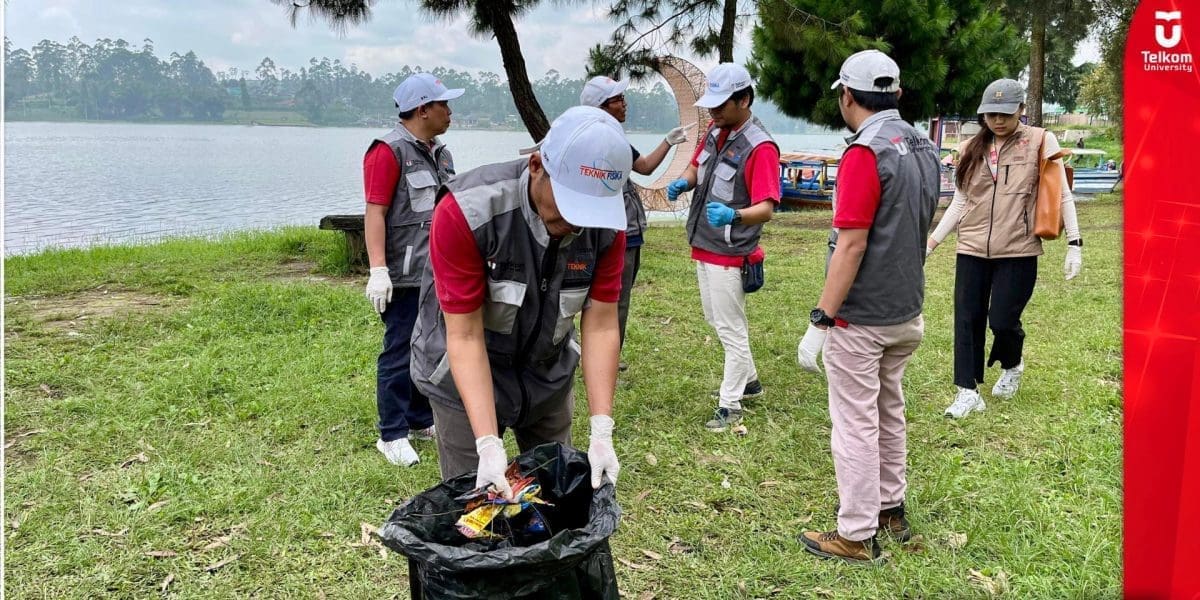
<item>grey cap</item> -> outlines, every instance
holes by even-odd
[[[1018,81],[1011,79],[1000,79],[989,84],[985,90],[977,111],[978,114],[992,113],[1015,114],[1019,109],[1020,105],[1024,103],[1026,97],[1024,88]]]

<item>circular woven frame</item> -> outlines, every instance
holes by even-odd
[[[646,186],[637,185],[639,195],[646,210],[671,211],[684,208],[668,201],[666,195],[666,186],[686,169],[704,132],[700,125],[708,122],[705,110],[694,106],[695,101],[702,96],[706,87],[706,79],[704,73],[692,63],[675,56],[668,56],[659,60],[658,73],[666,80],[678,103],[679,121],[680,126],[696,125],[689,133],[689,141],[676,146],[671,163],[658,179]]]

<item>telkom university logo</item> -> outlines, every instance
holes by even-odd
[[[1169,71],[1192,73],[1194,69],[1192,53],[1183,52],[1172,52],[1168,50],[1178,45],[1182,40],[1182,11],[1154,11],[1155,21],[1154,28],[1155,40],[1160,49],[1154,50],[1141,50],[1144,71],[1171,72]]]
[[[1181,41],[1181,22],[1182,11],[1155,11],[1155,38],[1157,43],[1163,48],[1169,49],[1177,45]],[[1168,23],[1170,34],[1167,34],[1168,28]]]

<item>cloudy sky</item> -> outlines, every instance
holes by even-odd
[[[464,20],[438,21],[415,14],[415,0],[378,0],[370,21],[339,36],[324,23],[302,16],[294,29],[289,23],[284,8],[265,0],[6,0],[4,31],[16,47],[28,49],[44,38],[64,43],[74,35],[90,45],[100,38],[122,38],[138,47],[146,37],[153,40],[159,58],[192,50],[214,70],[224,70],[231,66],[252,71],[264,57],[271,57],[278,66],[296,70],[314,57],[338,58],[376,75],[394,71],[407,64],[428,69],[439,66],[475,71],[488,70],[504,76],[498,48],[493,39],[476,39],[467,34]],[[588,48],[607,39],[614,25],[603,15],[607,2],[563,7],[547,1],[544,6],[517,21],[517,27],[529,72],[535,79],[552,68],[569,77],[583,77]],[[750,49],[745,38],[736,58],[744,60]],[[696,61],[704,69],[716,62]]]
[[[165,58],[172,52],[193,51],[215,71],[235,67],[251,71],[267,56],[279,66],[296,70],[315,57],[338,58],[376,76],[398,70],[404,65],[492,71],[504,77],[498,49],[493,39],[476,39],[467,34],[463,19],[439,22],[415,13],[416,0],[378,0],[371,21],[340,36],[323,23],[303,16],[293,29],[283,8],[266,0],[5,0],[4,31],[16,47],[28,49],[44,38],[64,43],[74,35],[90,45],[100,38],[122,38],[138,47],[144,38],[153,40],[158,57]],[[552,68],[569,77],[583,77],[588,48],[607,39],[614,25],[603,14],[609,3],[595,0],[591,3],[562,6],[552,1],[519,20],[517,27],[530,75],[536,79]],[[749,54],[749,33],[743,33],[734,56],[741,63]],[[1087,41],[1074,62],[1096,59],[1096,44]],[[716,61],[694,60],[705,71]]]

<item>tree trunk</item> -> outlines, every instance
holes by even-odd
[[[1030,125],[1042,127],[1042,105],[1045,70],[1046,15],[1043,8],[1035,7],[1032,21],[1030,51],[1030,71],[1026,107],[1026,112]]]
[[[492,19],[492,29],[500,48],[503,64],[515,105],[522,120],[534,141],[540,141],[550,129],[549,123],[535,95],[529,78],[517,35],[511,16],[507,14],[495,14]]]
[[[734,62],[733,51],[737,11],[737,0],[725,0],[723,11],[722,22],[718,47],[719,57],[720,62],[725,63],[730,63]]]

